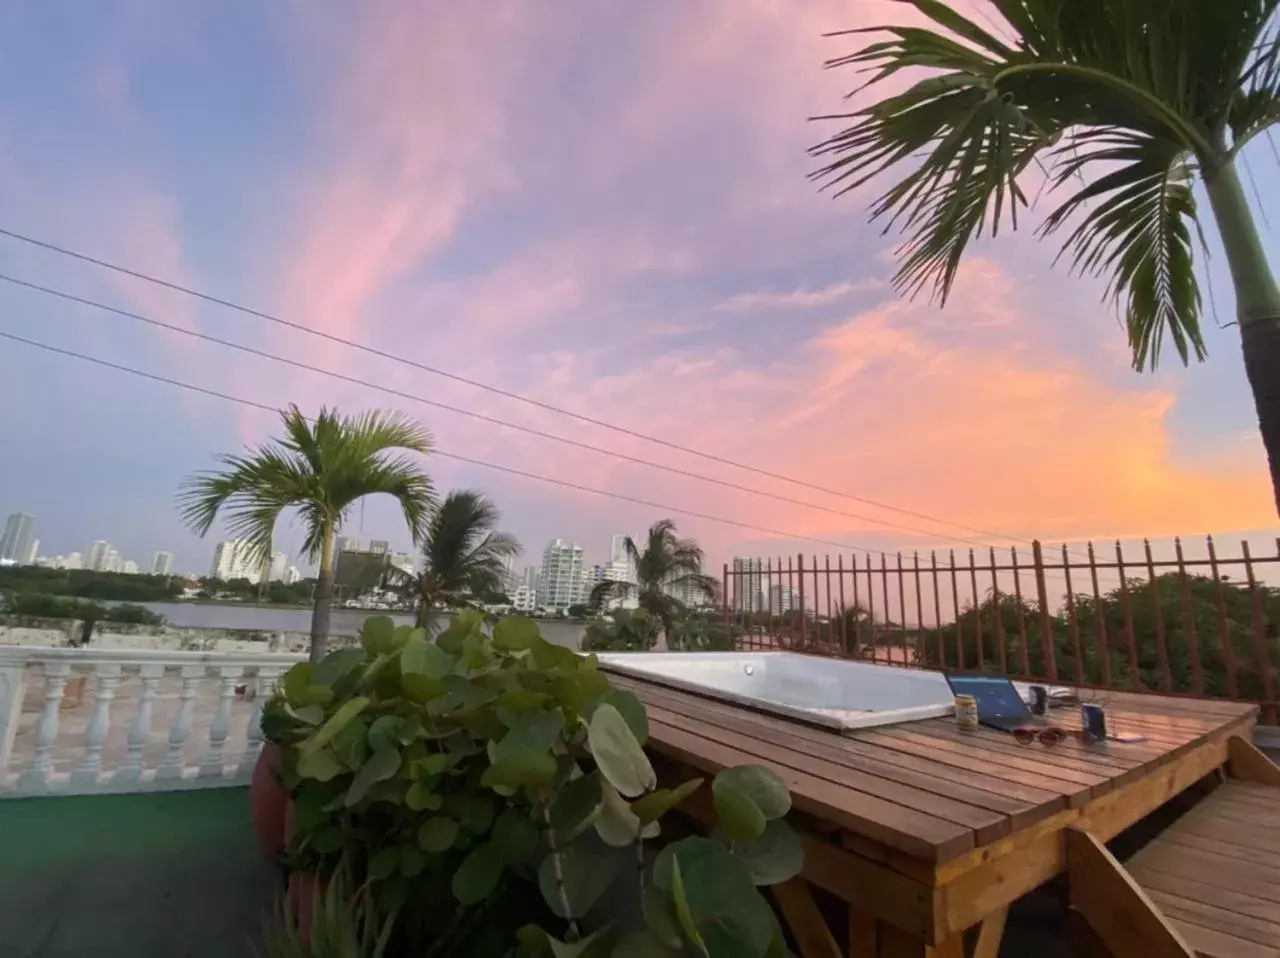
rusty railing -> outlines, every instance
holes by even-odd
[[[741,648],[791,650],[913,667],[994,670],[1019,678],[1072,683],[1078,686],[1248,700],[1261,704],[1263,721],[1277,725],[1276,665],[1280,658],[1280,588],[1267,582],[1280,583],[1280,537],[1273,555],[1254,556],[1245,540],[1235,555],[1220,555],[1210,536],[1201,555],[1187,555],[1180,539],[1158,556],[1146,539],[1139,557],[1129,556],[1117,541],[1114,561],[1100,559],[1092,542],[1049,550],[1034,541],[1029,559],[1015,548],[922,553],[876,553],[736,559],[723,572],[724,622]]]

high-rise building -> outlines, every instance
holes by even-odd
[[[107,541],[97,540],[90,544],[85,562],[85,568],[94,571],[105,571],[105,565],[108,551],[112,549]]]
[[[385,555],[390,553],[390,545],[388,541],[382,540],[370,540],[368,552],[379,555]]]
[[[273,551],[271,555],[268,570],[268,581],[274,582],[283,580],[287,565],[287,557],[282,551]]]
[[[254,556],[249,544],[244,540],[233,539],[219,542],[215,548],[214,556],[210,571],[211,578],[227,581],[235,579],[246,579],[255,584],[261,581],[264,569],[262,561]]]
[[[335,537],[335,555],[339,555],[344,552],[357,552],[361,551],[361,543],[359,539],[341,536]]]
[[[114,548],[109,545],[103,558],[102,571],[111,572],[120,572],[122,568],[122,555]]]
[[[800,606],[797,592],[792,586],[783,584],[771,584],[768,588],[768,600],[765,607],[773,613],[785,613],[797,610]]]
[[[288,566],[285,571],[281,581],[285,586],[296,584],[301,578],[301,574],[296,566]]]
[[[514,609],[518,612],[528,613],[534,611],[537,605],[537,598],[536,589],[520,583],[512,592],[510,596]]]
[[[733,608],[738,611],[749,612],[760,611],[763,606],[762,578],[763,574],[763,562],[758,558],[735,557],[732,564],[734,587]]]
[[[137,563],[132,560],[124,560],[121,564],[121,571],[125,574],[134,575],[138,574],[139,570]]]
[[[709,605],[711,600],[705,591],[692,582],[688,581],[674,581],[664,586],[664,592],[682,603],[689,608],[700,608]],[[701,574],[702,570],[700,563],[696,574]],[[683,575],[679,578],[684,579]]]
[[[415,558],[413,554],[397,552],[391,554],[389,561],[390,566],[408,574],[413,574],[415,571]]]
[[[25,564],[33,540],[34,516],[23,513],[12,513],[7,519],[3,535],[0,535],[0,560],[8,560]]]
[[[548,609],[567,610],[569,606],[582,603],[584,599],[584,583],[583,550],[573,542],[562,539],[553,539],[544,550],[537,594],[539,604]]]
[[[17,557],[17,564],[30,566],[35,564],[38,553],[40,540],[36,538],[31,538],[27,544],[25,552]]]
[[[84,564],[82,554],[78,552],[73,552],[64,557],[60,557],[61,561],[56,567],[67,570],[79,570],[84,568]]]
[[[153,556],[152,575],[167,576],[172,573],[174,561],[174,556],[172,552],[166,551],[156,551]]]

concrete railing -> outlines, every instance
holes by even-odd
[[[262,706],[276,679],[291,665],[306,658],[303,653],[225,652],[34,647],[0,645],[0,796],[78,794],[177,789],[247,783],[262,744],[259,721]]]

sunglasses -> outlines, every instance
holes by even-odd
[[[1093,741],[1085,729],[1067,729],[1059,727],[1049,727],[1041,729],[1023,727],[1013,730],[1013,734],[1017,742],[1022,745],[1028,745],[1037,740],[1045,747],[1052,747],[1067,739],[1073,739],[1083,744],[1088,744]]]

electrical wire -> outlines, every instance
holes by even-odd
[[[805,541],[852,551],[859,550],[889,556],[887,552],[863,546],[792,533],[618,493],[610,492],[539,474],[446,451],[436,448],[430,454],[476,466],[583,492],[615,499],[664,511],[798,541]],[[0,338],[153,381],[244,406],[278,414],[280,410],[275,406],[211,389],[24,337],[1,329]]]
[[[1027,540],[896,506],[865,497],[816,484],[697,449],[621,426],[394,354],[381,349],[331,334],[299,322],[287,319],[136,270],[0,226],[1,236],[143,281],[337,344],[479,389],[550,412],[689,455],[830,495],[851,500],[933,523],[960,529],[985,537],[1025,544]]]
[[[469,410],[269,352],[190,329],[63,291],[0,273],[1,281],[67,301],[93,308],[169,331],[341,381],[444,410],[452,413],[636,464],[758,496],[859,521],[877,524],[929,538],[939,538],[978,547],[985,546],[973,540],[925,530],[881,519],[858,514],[755,488],[656,462]]]

